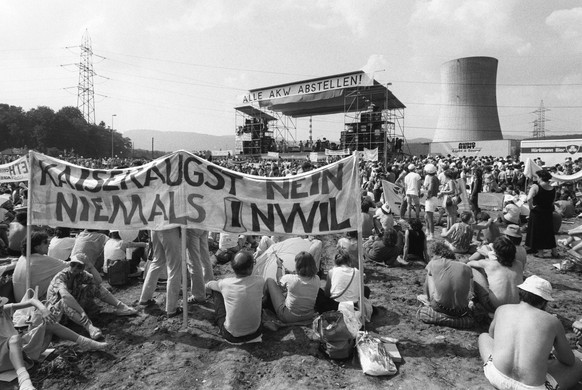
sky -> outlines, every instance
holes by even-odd
[[[542,103],[546,110],[545,135],[582,134],[582,4],[576,0],[435,0],[413,1],[372,0],[360,1],[338,0],[226,0],[182,1],[124,0],[80,1],[74,0],[36,1],[0,1],[0,102],[28,109],[46,105],[56,111],[65,106],[77,106],[80,52],[84,34],[89,35],[93,52],[95,119],[122,132],[139,129],[233,135],[240,120],[233,107],[240,105],[240,97],[248,90],[360,70],[364,70],[390,89],[406,106],[403,130],[406,139],[431,138],[438,121],[441,96],[440,68],[443,63],[458,58],[476,56],[490,56],[498,59],[497,98],[500,123],[505,138],[531,136],[536,113]],[[341,114],[313,117],[313,137],[339,140],[345,117]],[[309,119],[299,119],[289,135],[297,139],[308,139]]]

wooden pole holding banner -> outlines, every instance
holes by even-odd
[[[353,153],[354,163],[354,170],[357,178],[355,186],[357,186],[356,193],[356,213],[358,244],[358,257],[359,271],[360,293],[359,306],[363,329],[365,330],[366,315],[364,301],[364,271],[363,248],[362,220],[361,209],[360,179],[359,174],[359,154],[357,150]]]
[[[182,226],[181,228],[181,243],[182,281],[182,293],[183,323],[183,327],[187,327],[188,323],[188,301],[187,270],[187,263],[186,259],[187,253],[187,231],[186,227]]]
[[[31,235],[32,213],[32,193],[33,189],[32,182],[32,175],[29,171],[28,183],[27,202],[27,225],[26,248],[26,292],[30,288],[31,270]],[[32,151],[29,151],[28,155],[29,169],[30,167],[31,155]]]

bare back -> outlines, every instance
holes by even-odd
[[[548,368],[548,358],[560,330],[562,326],[557,318],[526,303],[503,305],[497,309],[490,331],[494,341],[492,356],[494,366],[502,373],[524,384],[535,386],[543,384]]]

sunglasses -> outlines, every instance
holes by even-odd
[[[81,270],[85,268],[85,265],[81,263],[75,262],[74,262],[70,264],[71,268],[76,268],[81,269]]]

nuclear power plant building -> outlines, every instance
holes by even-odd
[[[496,80],[498,60],[490,57],[469,57],[452,60],[441,65],[441,101],[440,114],[432,142],[445,142],[499,140],[503,140],[498,114],[496,96]]]

